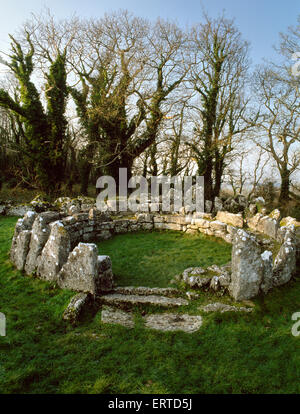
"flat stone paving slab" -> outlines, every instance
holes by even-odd
[[[253,308],[242,307],[232,306],[230,305],[217,302],[215,303],[211,303],[204,306],[199,307],[199,311],[200,310],[204,312],[220,312],[222,313],[231,311],[232,312],[252,312],[253,310]]]
[[[153,287],[155,288],[145,287],[141,286],[137,287],[128,286],[124,287],[121,286],[119,287],[114,288],[114,293],[117,293],[129,295],[129,294],[134,295],[159,295],[169,297],[174,297],[182,295],[182,292],[175,288],[161,288]]]
[[[166,332],[169,331],[183,331],[187,333],[191,333],[197,331],[202,325],[202,316],[194,316],[186,314],[164,313],[162,314],[153,314],[143,317],[145,328],[158,330]],[[101,320],[103,323],[118,324],[128,328],[133,328],[135,324],[134,321],[134,315],[130,312],[126,312],[107,306],[103,306],[101,313]]]
[[[146,328],[158,330],[167,332],[168,331],[175,331],[179,330],[183,331],[187,333],[191,333],[197,331],[201,327],[202,323],[202,316],[194,316],[186,314],[163,313],[165,314],[152,314],[144,317],[145,325]]]
[[[134,324],[134,319],[133,314],[116,309],[111,307],[106,306],[102,308],[101,315],[101,321],[104,323],[119,324],[128,328],[133,328],[135,323]]]
[[[147,304],[160,306],[165,307],[175,307],[188,305],[189,301],[185,299],[181,298],[170,298],[162,296],[150,295],[146,296],[140,295],[125,295],[117,293],[110,294],[104,295],[101,297],[102,302],[106,304],[118,305],[119,304]]]

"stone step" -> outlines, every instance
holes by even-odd
[[[147,305],[152,305],[164,307],[168,308],[171,307],[185,306],[189,304],[188,300],[181,298],[170,298],[162,296],[154,295],[126,295],[118,293],[110,293],[112,294],[107,294],[101,297],[102,303],[110,305],[136,305],[140,304]]]
[[[150,314],[143,317],[144,327],[148,329],[153,329],[167,332],[168,331],[183,331],[187,333],[192,333],[198,330],[202,324],[202,316],[195,316],[187,314],[160,313],[158,314]],[[101,323],[118,324],[128,328],[134,328],[135,325],[134,316],[131,312],[127,312],[107,306],[103,306],[101,313]]]
[[[129,286],[124,287],[120,286],[121,287],[116,287],[113,289],[113,293],[117,293],[125,295],[140,295],[144,296],[155,295],[169,297],[169,298],[181,296],[183,295],[183,292],[175,288],[159,288],[155,287],[153,288],[141,286],[137,287]]]

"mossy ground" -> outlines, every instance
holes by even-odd
[[[7,317],[7,335],[0,338],[0,393],[299,393],[300,359],[300,336],[296,337],[291,334],[292,324],[291,315],[299,310],[300,286],[299,278],[280,288],[274,289],[267,297],[254,299],[256,305],[253,313],[247,314],[236,313],[203,315],[204,322],[200,330],[192,334],[177,332],[165,333],[144,329],[141,323],[131,330],[115,325],[102,325],[99,312],[95,315],[86,314],[81,322],[75,327],[68,326],[61,318],[64,309],[74,293],[57,288],[52,284],[24,275],[13,268],[8,259],[8,253],[16,218],[0,218],[0,309]],[[197,314],[199,305],[217,299],[210,294],[204,292],[200,299],[182,311]],[[228,296],[217,300],[233,303]],[[170,235],[166,233],[166,248],[170,242]],[[176,237],[171,244],[175,255]],[[138,308],[136,310],[137,320],[140,320]],[[214,252],[211,264],[216,262]],[[157,274],[158,265],[153,268]],[[124,242],[124,251],[128,248]]]

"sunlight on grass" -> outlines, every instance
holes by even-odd
[[[16,218],[0,218],[0,310],[7,316],[7,337],[0,337],[0,393],[187,393],[299,393],[300,355],[300,337],[294,337],[291,333],[291,315],[299,310],[300,282],[297,278],[285,286],[274,290],[265,298],[257,298],[255,311],[251,314],[212,314],[203,316],[203,326],[196,333],[170,332],[166,333],[144,329],[140,324],[132,330],[116,325],[102,325],[100,311],[92,318],[83,320],[75,328],[62,321],[62,313],[74,292],[59,289],[54,285],[23,274],[13,268],[8,259],[8,254]],[[227,261],[230,249],[221,251],[225,246],[203,238],[181,237],[173,233],[134,234],[119,237],[98,245],[102,254],[111,254],[114,263],[119,256],[124,260],[118,270],[124,281],[133,275],[138,283],[143,267],[136,267],[141,257],[145,265],[144,280],[158,280],[162,286],[174,273],[190,265],[206,265],[210,262]],[[202,297],[192,303],[192,313],[197,314],[200,303],[214,298],[204,292]],[[153,279],[148,272],[152,265],[155,276],[162,268],[164,276]],[[126,265],[133,245],[137,250],[133,252],[135,258]],[[170,258],[165,249],[172,249]]]
[[[109,255],[112,259],[113,271],[115,275],[117,284],[121,286],[131,285],[132,286],[167,287],[174,276],[189,267],[203,266],[204,267],[214,264],[222,265],[231,260],[231,246],[221,240],[206,238],[201,235],[185,235],[179,232],[163,231],[165,232],[151,232],[117,235],[112,239],[98,243],[99,254]]]

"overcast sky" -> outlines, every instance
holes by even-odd
[[[48,7],[56,18],[68,17],[75,13],[79,16],[92,17],[102,16],[106,12],[115,11],[121,9],[126,9],[139,16],[154,20],[158,17],[166,18],[177,21],[181,26],[190,25],[201,20],[202,8],[206,10],[210,16],[216,17],[224,10],[227,17],[236,18],[236,23],[244,38],[251,42],[251,57],[254,64],[261,63],[263,58],[271,59],[275,57],[275,53],[271,46],[278,43],[280,30],[285,32],[290,25],[296,25],[297,17],[300,13],[300,0],[149,0],[38,0],[0,0],[0,50],[8,51],[9,45],[8,33],[13,34],[32,13],[39,13],[44,7]]]

